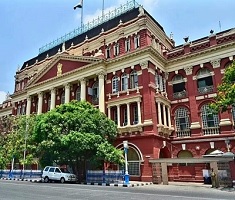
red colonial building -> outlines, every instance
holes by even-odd
[[[35,113],[44,113],[63,103],[67,103],[74,99],[88,101],[98,108],[117,124],[119,135],[115,143],[116,148],[123,148],[122,141],[127,140],[129,144],[128,157],[130,180],[152,181],[153,177],[152,164],[148,161],[152,159],[167,158],[200,158],[204,155],[216,150],[235,152],[234,129],[235,109],[234,107],[223,113],[208,115],[208,105],[216,95],[217,87],[221,82],[225,69],[235,59],[235,28],[217,33],[211,32],[203,38],[190,42],[185,38],[185,43],[179,46],[175,46],[174,40],[166,35],[162,26],[145,10],[134,1],[130,1],[125,5],[106,15],[42,47],[37,56],[26,61],[15,76],[15,92],[0,107],[0,118],[10,114],[19,115]],[[188,180],[203,181],[202,169],[208,168],[207,164],[189,165],[180,163],[168,165],[169,180]]]

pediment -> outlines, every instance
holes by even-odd
[[[56,57],[52,60],[52,61],[45,65],[41,71],[29,82],[28,87],[37,84],[42,83],[51,79],[59,78],[61,76],[66,74],[67,73],[71,73],[71,72],[84,67],[91,64],[96,63],[102,60],[103,59],[83,56],[60,55]]]

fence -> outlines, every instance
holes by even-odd
[[[17,179],[21,179],[36,178],[34,179],[39,178],[41,178],[42,172],[41,170],[24,170],[24,173],[23,170],[12,170],[14,171],[8,170],[0,170],[0,178],[6,178]]]
[[[86,182],[89,183],[123,183],[124,171],[120,170],[104,170],[106,171],[98,170],[88,170],[86,176]]]

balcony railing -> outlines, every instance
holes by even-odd
[[[179,92],[173,93],[173,98],[176,99],[180,99],[186,97],[187,95],[186,91],[183,91]]]
[[[213,92],[214,87],[212,86],[214,85],[210,86],[202,87],[198,88],[198,93],[203,94]]]
[[[220,131],[219,127],[213,127],[209,128],[204,128],[203,131],[203,135],[217,135],[221,132]]]
[[[185,129],[185,130],[176,131],[177,137],[191,137],[191,131],[189,129]]]

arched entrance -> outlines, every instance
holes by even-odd
[[[128,151],[127,155],[128,165],[128,172],[130,176],[139,177],[141,176],[141,171],[140,166],[142,161],[143,163],[143,158],[142,154],[137,146],[132,143],[128,143],[129,148]],[[124,144],[119,144],[116,148],[122,149],[124,154],[123,145]]]

